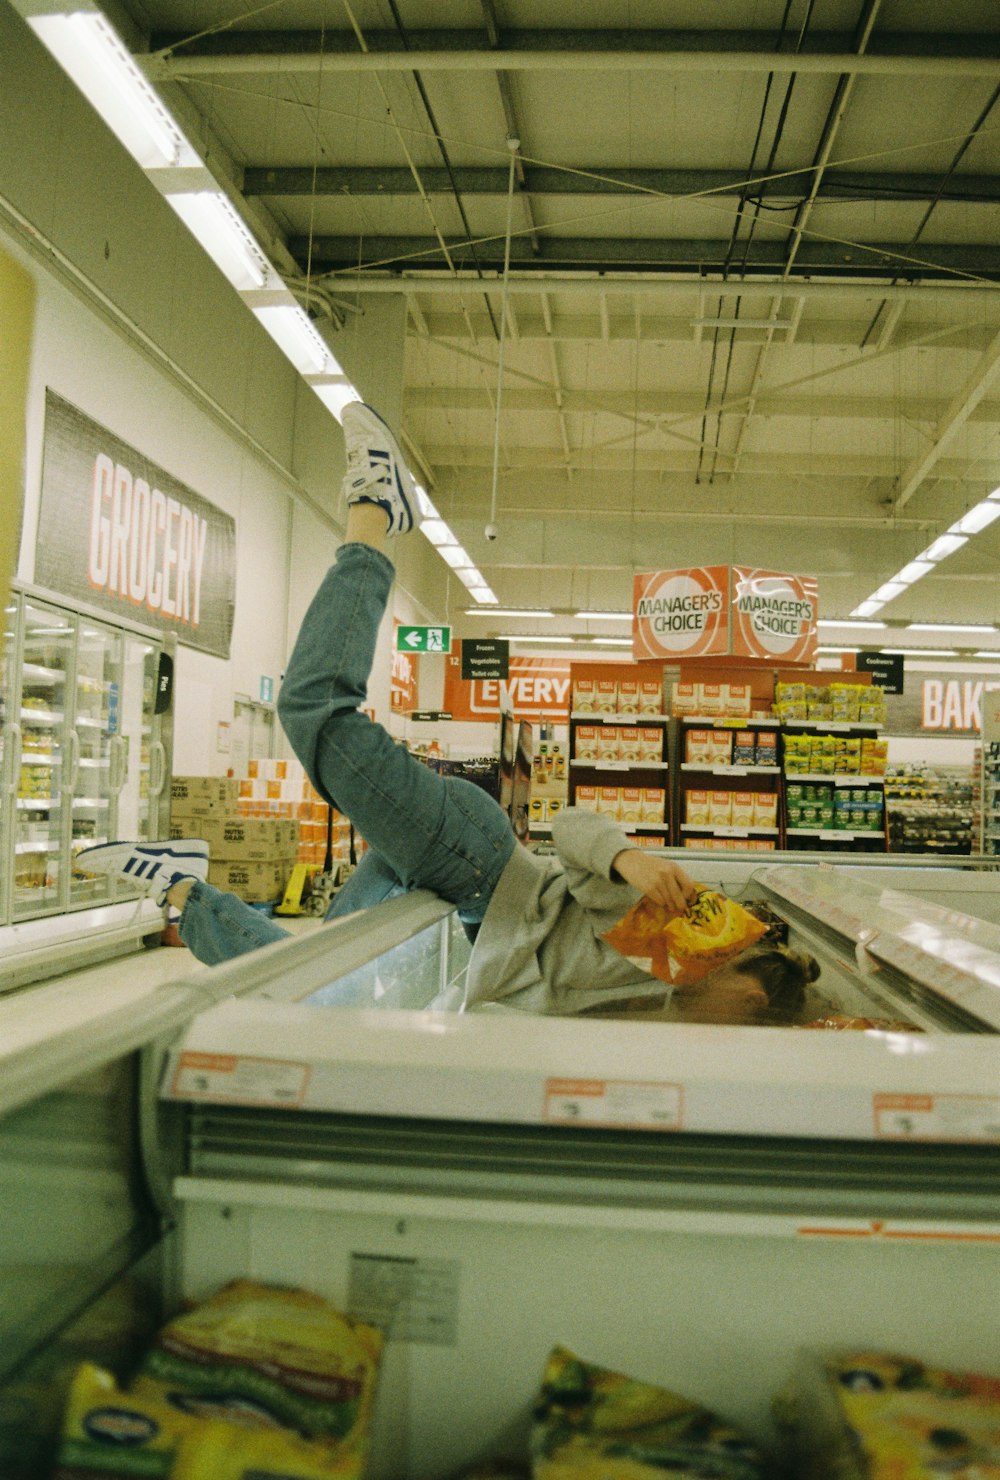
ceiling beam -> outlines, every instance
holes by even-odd
[[[998,334],[963,387],[955,395],[935,429],[931,447],[906,469],[900,478],[895,504],[896,509],[903,508],[937,463],[955,435],[968,420],[986,394],[1000,371],[1000,334]],[[982,481],[996,482],[986,465],[979,464],[983,468]]]
[[[630,71],[798,73],[909,76],[978,76],[995,79],[999,54],[996,34],[886,33],[872,50],[860,55],[853,51],[850,31],[817,33],[806,38],[801,50],[775,50],[773,30],[741,31],[620,29],[596,30],[502,29],[496,48],[484,44],[482,31],[408,30],[406,48],[396,32],[365,32],[366,51],[360,51],[353,31],[239,31],[231,29],[193,41],[182,35],[153,35],[150,54],[140,58],[152,80],[162,81],[230,73],[297,73],[347,71]]]
[[[728,243],[723,239],[585,238],[544,236],[536,253],[522,237],[512,239],[510,250],[512,268],[545,272],[579,268],[592,271],[641,270],[709,273],[722,271]],[[896,278],[904,274],[924,280],[955,275],[1000,278],[1000,247],[992,244],[920,244],[918,248],[896,243],[850,243],[812,241],[801,246],[788,281],[820,271],[828,275]],[[357,275],[361,284],[366,268],[391,268],[413,272],[423,268],[440,269],[446,263],[439,243],[425,236],[338,236],[292,237],[287,245],[302,264],[310,262],[312,272],[335,271]],[[446,243],[451,264],[467,269],[503,270],[504,238],[476,239],[474,262],[470,244],[458,239]],[[758,240],[750,244],[740,270],[746,274],[782,272],[784,264],[784,242]]]
[[[468,298],[471,289],[516,295],[555,293],[574,297],[578,295],[649,296],[690,300],[691,320],[699,318],[698,301],[707,288],[715,300],[721,291],[743,297],[756,293],[767,294],[778,286],[786,299],[826,300],[877,307],[882,301],[905,303],[916,298],[922,303],[983,311],[1000,306],[1000,281],[977,281],[956,277],[887,284],[855,280],[824,280],[813,278],[790,281],[763,272],[749,281],[722,281],[709,270],[669,273],[616,271],[613,278],[593,267],[570,274],[547,270],[543,275],[510,276],[505,291],[499,279],[491,288],[462,269],[446,273],[439,267],[415,273],[409,266],[402,271],[374,270],[350,285],[345,277],[344,288],[373,294],[418,294],[434,297]]]
[[[709,169],[639,169],[584,165],[562,168],[523,164],[521,188],[532,195],[647,196],[738,195],[748,184],[746,171]],[[410,196],[419,192],[411,170],[402,167],[262,166],[244,169],[242,186],[245,196],[300,197],[307,198],[331,196],[360,197]],[[983,174],[953,175],[942,188],[942,175],[930,172],[852,172],[832,170],[822,176],[816,192],[817,198],[839,201],[898,202],[956,201],[993,204],[1000,200],[1000,176]],[[454,166],[451,172],[439,167],[421,167],[420,182],[427,194],[452,194],[455,186],[464,195],[507,196],[508,170],[489,167]],[[789,170],[753,183],[751,194],[765,199],[795,200],[811,192],[814,176],[813,169]]]

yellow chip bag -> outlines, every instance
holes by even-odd
[[[333,1453],[327,1445],[304,1439],[287,1431],[274,1429],[246,1430],[227,1423],[207,1422],[182,1440],[168,1480],[351,1480],[359,1473],[351,1456]]]
[[[674,986],[683,987],[699,981],[746,950],[766,933],[767,926],[734,900],[707,888],[701,888],[683,915],[677,916],[645,896],[602,938],[641,969]]]

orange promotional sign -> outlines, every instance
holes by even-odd
[[[395,635],[391,658],[390,701],[392,713],[407,713],[418,707],[418,691],[419,659],[417,654],[395,651]],[[401,625],[399,619],[394,618],[394,631]]]
[[[537,723],[541,719],[565,720],[570,706],[570,671],[568,663],[558,659],[511,656],[509,660],[509,674],[506,680],[477,679],[464,681],[461,677],[461,658],[460,649],[446,658],[443,694],[443,707],[455,721],[491,722],[499,717],[501,698],[506,697],[517,718]]]
[[[816,578],[735,566],[732,570],[731,618],[732,635],[730,649],[733,655],[797,664],[809,662],[815,655],[817,643],[818,585]]]
[[[730,573],[728,565],[635,574],[633,593],[633,655],[636,661],[727,654],[729,645],[729,605]]]

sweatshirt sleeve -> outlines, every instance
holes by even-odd
[[[612,862],[617,855],[631,846],[622,830],[614,821],[590,811],[566,807],[552,821],[552,841],[559,860],[565,871],[569,890],[583,907],[597,910],[618,909],[623,914],[641,898],[641,893],[623,881],[612,877]]]

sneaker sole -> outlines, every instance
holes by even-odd
[[[398,475],[396,490],[406,510],[409,520],[409,528],[413,528],[416,522],[414,511],[417,503],[415,482],[399,445],[387,424],[377,411],[365,402],[351,402],[352,416],[368,434],[385,441],[387,448],[394,460]]]

